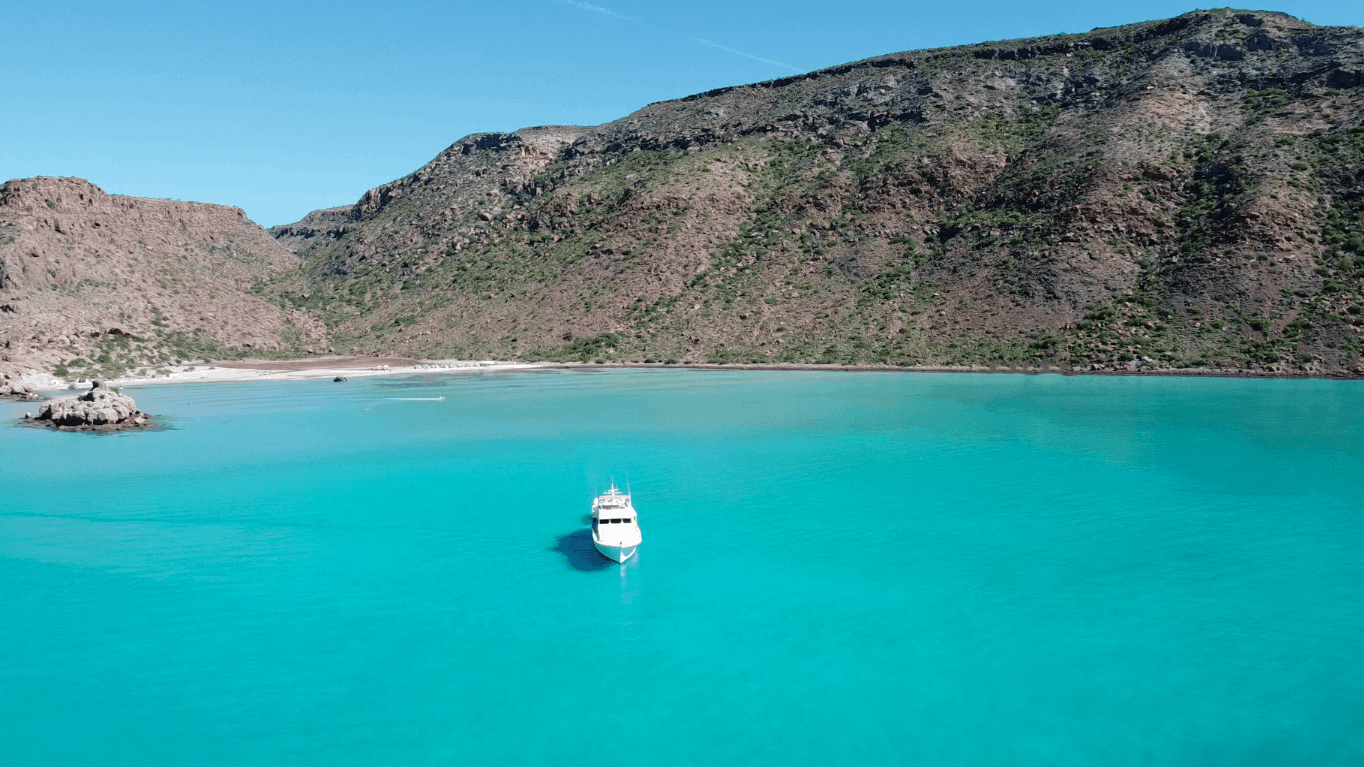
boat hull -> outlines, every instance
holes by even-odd
[[[614,546],[595,541],[593,542],[599,552],[607,558],[619,563],[623,563],[633,556],[638,548],[638,544]]]

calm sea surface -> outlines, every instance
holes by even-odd
[[[97,437],[0,426],[0,765],[507,765],[615,763],[645,765],[1359,765],[1364,757],[1364,384],[1352,382],[786,372],[622,371],[168,386],[131,390],[144,410],[167,417],[167,430]],[[632,487],[645,538],[639,556],[622,568],[597,556],[586,534],[590,498],[613,478]],[[0,416],[18,415],[34,405],[3,403]],[[445,402],[390,400],[445,395]]]

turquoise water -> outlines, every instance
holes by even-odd
[[[5,765],[886,764],[979,765],[1343,765],[1364,763],[1364,384],[1350,382],[822,373],[617,371],[149,387],[132,391],[145,410],[167,416],[168,430],[102,437],[0,426],[0,760]],[[623,569],[596,556],[584,534],[590,497],[612,479],[632,485],[646,541]],[[386,400],[446,395],[444,403]]]

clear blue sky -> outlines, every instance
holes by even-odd
[[[599,124],[622,116],[650,102],[805,71],[890,52],[1090,28],[1179,15],[1193,6],[1177,2],[832,2],[692,2],[659,4],[628,0],[507,0],[503,2],[364,2],[112,3],[106,2],[9,2],[4,9],[4,48],[0,56],[0,179],[38,175],[81,176],[114,193],[236,204],[264,226],[294,221],[312,209],[352,203],[367,189],[408,174],[465,134],[544,124]],[[1276,8],[1319,24],[1364,24],[1364,4],[1338,1],[1289,3]]]

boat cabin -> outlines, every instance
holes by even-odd
[[[596,498],[593,504],[593,529],[595,533],[601,526],[629,525],[637,525],[636,514],[630,502],[630,496],[619,492],[613,485],[608,492]],[[622,531],[628,528],[614,528]]]
[[[617,516],[611,516],[607,513],[603,511],[600,516],[593,518],[593,528],[595,532],[600,526],[619,525],[634,525],[637,523],[633,512],[623,511],[619,512]]]

